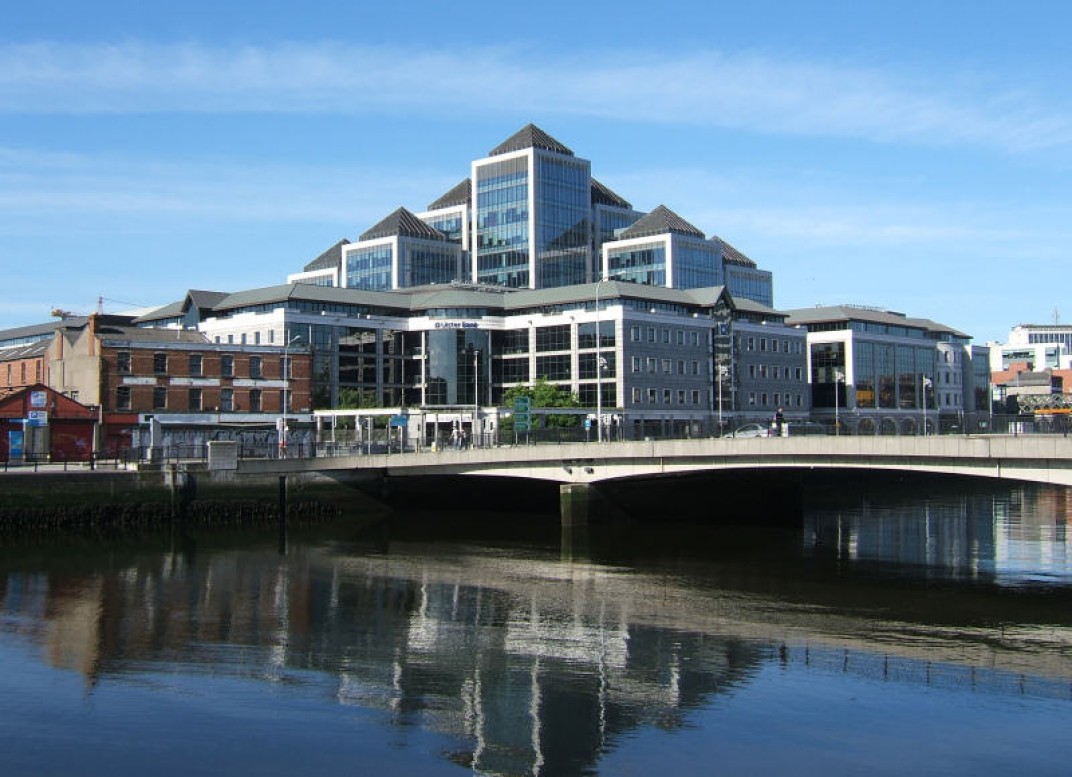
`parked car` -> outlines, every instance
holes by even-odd
[[[740,427],[733,432],[730,436],[734,438],[756,438],[769,436],[769,431],[766,426],[756,423],[752,423]]]

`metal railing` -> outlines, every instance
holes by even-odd
[[[327,430],[294,442],[286,448],[263,441],[238,443],[238,458],[243,459],[285,459],[461,450],[478,448],[587,443],[598,445],[596,429],[579,426],[554,427],[520,431],[504,429],[478,434],[475,439],[466,434],[441,434],[438,439],[400,437],[397,428],[374,429],[371,437],[365,430]],[[208,463],[209,442],[195,443],[169,443],[155,448],[141,447],[114,449],[79,458],[67,458],[62,455],[30,454],[18,459],[5,458],[0,464],[0,472],[12,469],[37,471],[45,467],[53,470],[120,469],[139,464]],[[1059,435],[1067,437],[1072,428],[1072,421],[1066,415],[1039,419],[1029,416],[996,415],[979,417],[967,430],[961,419],[940,417],[933,426],[928,422],[927,435],[997,434],[1002,435]],[[866,436],[921,436],[922,428],[908,419],[861,418],[848,416],[840,419],[837,430],[832,419],[804,421],[792,419],[783,422],[783,436],[817,435]],[[719,434],[698,434],[695,426],[676,427],[655,425],[636,428],[623,425],[605,430],[604,444],[622,441],[711,438]],[[777,436],[777,425],[767,416],[739,417],[725,427],[723,437],[733,437],[735,432],[750,425],[763,431],[748,437]]]

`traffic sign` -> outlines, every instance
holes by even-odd
[[[531,428],[531,397],[523,395],[514,398],[514,413],[513,417],[515,430],[520,431],[529,431]]]

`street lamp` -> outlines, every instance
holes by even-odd
[[[840,437],[839,404],[839,390],[841,382],[844,380],[845,376],[844,371],[834,368],[835,388],[835,435]]]
[[[474,349],[473,354],[474,382],[474,406],[472,426],[472,446],[477,448],[477,435],[479,407],[479,349]]]
[[[300,340],[300,335],[295,335],[285,342],[282,366],[283,377],[280,437],[279,446],[283,457],[286,457],[287,451],[287,412],[288,406],[289,368],[289,349],[292,344]]]
[[[729,372],[728,366],[724,365],[718,365],[718,411],[719,436],[723,436],[723,384]]]
[[[597,442],[603,442],[602,396],[602,374],[604,362],[601,352],[601,339],[600,288],[601,284],[609,279],[601,277],[596,283],[595,296],[595,319],[596,357],[597,421]]]
[[[923,421],[923,427],[922,434],[927,437],[927,389],[933,385],[931,379],[925,375],[921,375],[922,395]]]

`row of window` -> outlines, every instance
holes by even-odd
[[[773,353],[800,354],[804,354],[804,340],[798,340],[792,341],[788,339],[783,339],[748,336],[745,340],[745,351],[755,351],[758,343],[758,350],[761,352],[769,351]]]
[[[748,364],[748,376],[752,379],[758,379],[787,380],[792,379],[800,381],[803,380],[803,368],[800,366],[793,367],[776,365],[756,364]]]
[[[770,407],[774,408],[791,407],[804,407],[804,398],[803,394],[797,394],[793,395],[788,393],[783,394],[778,392],[771,394],[764,392],[749,392],[748,403],[749,407]]]
[[[192,377],[202,377],[204,373],[204,363],[203,354],[187,354],[187,361],[188,375]],[[166,375],[169,371],[169,352],[154,352],[153,357],[153,373],[159,375]],[[220,377],[235,377],[235,362],[233,354],[223,354],[220,358]],[[258,379],[263,377],[263,361],[261,356],[250,356],[248,363],[249,378]],[[117,353],[118,370],[120,374],[128,374],[132,373],[131,352],[123,351]],[[285,361],[281,356],[280,361],[280,374],[282,374]]]
[[[23,361],[19,363],[19,383],[14,383],[14,371],[12,362],[6,365],[6,381],[5,385],[9,387],[17,385],[24,386],[28,384],[28,377],[27,362]],[[42,382],[42,361],[39,359],[34,361],[34,382]]]
[[[259,345],[262,343],[262,335],[260,331],[252,332],[252,343],[250,341],[250,337],[248,333],[242,333],[238,335],[237,344],[244,345],[250,344]],[[275,331],[271,329],[267,330],[266,344],[275,344]],[[234,333],[226,335],[226,344],[232,345],[236,343],[236,336]],[[223,344],[223,338],[218,335],[214,337],[215,344]]]
[[[646,327],[646,342],[655,343],[698,346],[700,343],[699,330],[684,330],[680,329],[674,330],[667,328]],[[630,342],[645,342],[644,327],[633,325],[630,329]]]
[[[661,374],[675,374],[675,360],[667,358],[659,359],[651,357],[632,356],[632,372],[639,373],[646,371],[651,374],[658,373],[661,360]],[[676,363],[676,374],[681,375],[691,374],[696,376],[700,375],[700,362],[696,360],[687,361],[679,359]]]
[[[203,391],[199,388],[189,388],[187,392],[187,402],[185,408],[179,408],[194,412],[204,410],[203,403]],[[132,397],[132,386],[118,386],[116,397],[116,406],[118,410],[133,410]],[[154,387],[152,401],[152,409],[156,411],[167,410],[169,391],[167,387]],[[217,409],[221,412],[232,412],[238,409],[235,404],[235,395],[233,389],[221,389],[220,394],[219,408],[212,408]],[[260,412],[265,409],[262,405],[262,390],[254,389],[248,392],[249,403],[248,412]]]
[[[698,389],[689,391],[682,389],[663,389],[649,388],[645,390],[635,386],[632,390],[632,404],[662,405],[683,405],[690,404],[696,406],[701,404],[701,393]],[[643,401],[646,394],[646,403]]]

